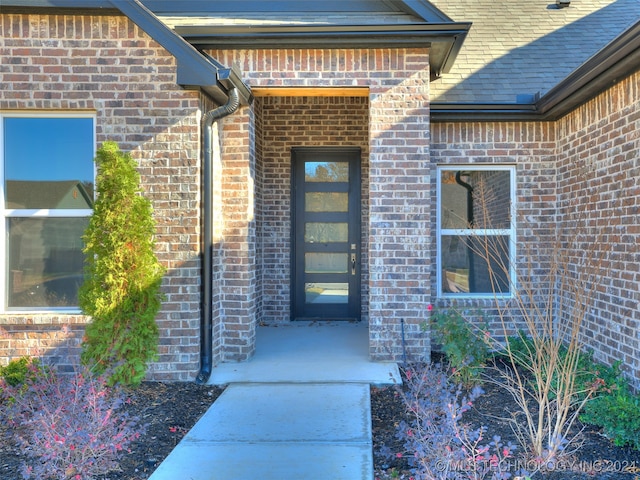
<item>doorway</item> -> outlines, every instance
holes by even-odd
[[[360,320],[361,288],[360,284],[361,230],[360,166],[361,152],[359,148],[303,148],[292,148],[292,320]]]

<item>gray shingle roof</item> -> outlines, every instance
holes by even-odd
[[[640,19],[640,0],[573,0],[569,8],[557,9],[553,0],[433,0],[432,3],[455,21],[472,21],[473,25],[450,72],[431,84],[431,99],[435,102],[460,103],[530,103],[537,93],[543,95],[613,39]]]

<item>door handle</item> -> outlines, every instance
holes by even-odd
[[[351,274],[354,275],[356,274],[356,255],[355,253],[351,253]]]

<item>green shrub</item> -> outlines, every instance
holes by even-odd
[[[0,366],[0,400],[4,400],[12,404],[15,400],[13,393],[22,391],[26,383],[35,381],[40,376],[47,371],[44,366],[40,363],[39,359],[26,356],[12,361],[6,366]],[[13,392],[11,395],[6,392]]]
[[[30,365],[39,363],[37,359],[33,359],[30,357],[22,357],[12,361],[5,367],[0,366],[0,375],[6,382],[9,386],[17,386],[24,383],[28,374]]]
[[[437,310],[429,305],[428,310],[432,312],[431,325],[435,340],[442,345],[443,350],[452,369],[453,378],[464,384],[469,385],[478,382],[482,370],[489,356],[489,350],[484,338],[486,330],[486,326],[478,327],[472,325],[464,318],[463,313],[454,307],[444,310]],[[425,323],[423,329],[428,328]]]
[[[580,417],[582,422],[591,424],[602,428],[605,435],[609,437],[616,446],[629,445],[640,450],[640,397],[632,395],[627,381],[624,377],[620,367],[622,362],[617,362],[611,366],[604,365],[595,361],[591,352],[581,353],[577,363],[576,374],[576,396],[580,402],[590,393],[593,398],[586,402]],[[514,358],[519,362],[524,362],[534,349],[533,341],[524,335],[520,334],[508,339],[510,348]],[[560,349],[561,357],[566,356],[566,349]]]
[[[623,446],[628,445],[640,451],[640,397],[631,393],[625,388],[616,392],[601,394],[586,404],[584,411],[581,417],[581,421],[601,427],[605,435],[611,439],[616,446]]]
[[[87,325],[83,346],[82,360],[98,373],[109,372],[109,382],[136,385],[143,379],[148,363],[156,358],[159,333],[155,318],[161,306],[162,297],[160,289],[164,269],[158,261],[154,252],[155,225],[150,201],[142,196],[136,164],[129,154],[122,153],[114,142],[105,142],[96,155],[97,172],[96,183],[98,195],[90,222],[84,236],[86,257],[85,280],[79,291],[79,304],[84,314],[92,316],[92,322]]]
[[[592,352],[581,352],[578,357],[576,369],[575,396],[580,402],[588,395],[596,396],[624,388],[628,385],[620,368],[621,362],[617,362],[612,366],[604,365],[594,360]],[[508,339],[509,348],[517,364],[524,366],[531,361],[531,356],[536,354],[535,346],[533,340],[522,332]],[[565,360],[568,350],[564,347],[560,347],[559,352],[561,364]],[[504,349],[497,355],[505,355]],[[551,398],[555,398],[552,392]],[[542,377],[547,379],[546,374]]]

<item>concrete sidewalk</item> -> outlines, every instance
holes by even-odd
[[[220,365],[214,369],[210,383],[229,386],[151,476],[150,480],[373,480],[370,386],[401,382],[396,363],[378,363],[368,361],[368,331],[366,325],[345,323],[321,324],[310,322],[278,327],[262,327],[257,330],[257,352],[250,362]]]
[[[209,410],[151,476],[151,480],[276,480],[289,479],[306,480],[373,480],[373,472],[370,396],[368,384],[235,384],[228,387]]]

